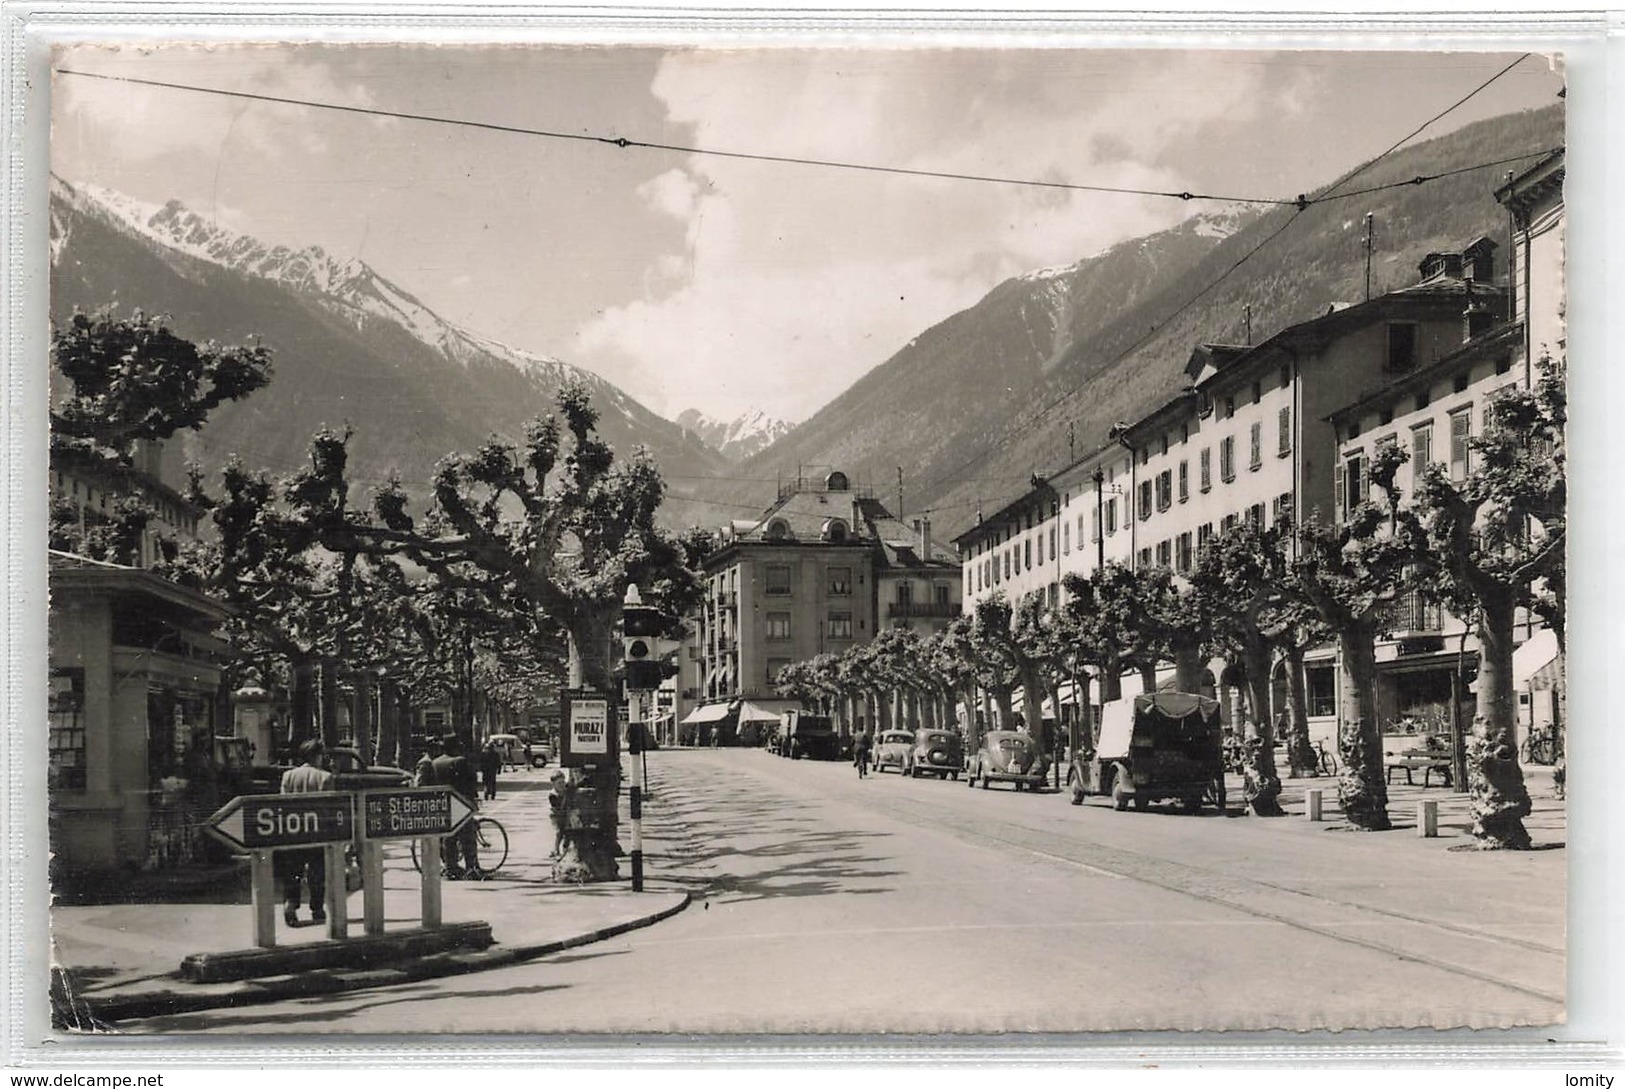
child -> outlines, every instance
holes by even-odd
[[[566,828],[566,804],[569,787],[568,777],[563,770],[557,770],[550,776],[551,792],[549,797],[550,817],[554,830],[555,838],[550,858],[556,859],[561,858],[567,837]]]

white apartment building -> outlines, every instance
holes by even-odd
[[[1366,466],[1382,447],[1400,443],[1410,456],[1395,481],[1403,503],[1428,465],[1446,464],[1453,479],[1464,479],[1473,468],[1470,441],[1487,424],[1489,403],[1502,388],[1527,385],[1535,376],[1530,354],[1560,356],[1566,347],[1562,266],[1564,244],[1563,155],[1559,150],[1498,190],[1497,198],[1512,208],[1516,227],[1513,263],[1515,320],[1469,336],[1456,351],[1340,409],[1329,418],[1339,438],[1335,478],[1339,519],[1370,492]],[[1479,645],[1470,625],[1412,593],[1393,606],[1377,649],[1379,717],[1385,724],[1405,714],[1426,720],[1447,717],[1454,672],[1475,669]],[[1533,615],[1520,615],[1518,635],[1522,642],[1514,656],[1514,685],[1519,690],[1521,726],[1546,726],[1559,718],[1562,671],[1555,638]],[[1473,697],[1462,690],[1464,704]]]

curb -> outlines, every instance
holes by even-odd
[[[505,946],[478,952],[451,952],[427,956],[407,964],[371,969],[318,969],[302,975],[278,977],[266,982],[248,983],[235,990],[209,994],[165,990],[93,997],[73,994],[63,970],[53,968],[51,991],[53,1027],[81,1031],[109,1031],[117,1021],[268,1003],[294,998],[312,997],[458,975],[499,968],[600,941],[663,921],[688,908],[693,895],[686,890],[673,890],[679,901],[668,908],[586,933],[532,945]]]

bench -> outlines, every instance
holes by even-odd
[[[1431,786],[1431,775],[1436,772],[1442,776],[1442,786],[1451,786],[1451,763],[1448,753],[1402,753],[1385,755],[1385,782],[1391,782],[1395,771],[1404,770],[1407,785],[1414,785],[1413,774],[1415,770],[1424,770],[1424,787]]]

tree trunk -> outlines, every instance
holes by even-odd
[[[998,728],[1002,730],[1009,730],[1013,728],[1015,714],[1013,710],[1013,691],[1010,687],[1002,685],[993,691],[993,695],[998,711]]]
[[[1318,776],[1319,764],[1308,729],[1307,693],[1303,649],[1295,643],[1286,649],[1290,714],[1290,731],[1289,750],[1293,759],[1294,773]]]
[[[320,736],[325,745],[331,748],[339,743],[338,716],[338,700],[337,662],[331,658],[323,658],[320,663],[319,684],[319,698]]]
[[[379,683],[379,703],[378,746],[381,760],[395,767],[409,768],[413,765],[408,762],[411,758],[406,749],[406,732],[400,729],[400,706],[397,688],[394,681],[386,677]]]
[[[1244,749],[1245,759],[1244,794],[1254,813],[1260,816],[1283,816],[1284,812],[1279,803],[1281,785],[1275,762],[1275,746],[1270,711],[1269,685],[1270,681],[1271,647],[1262,637],[1247,638],[1243,651],[1246,673],[1246,681],[1251,696],[1252,714]]]
[[[616,880],[619,876],[617,856],[620,852],[618,841],[619,760],[570,770],[574,788],[563,816],[568,832],[562,857],[553,863],[553,881],[581,883]],[[570,686],[601,693],[609,701],[612,716],[616,701],[609,655],[610,637],[620,609],[613,605],[583,608],[573,620],[569,628]]]
[[[1476,710],[1472,738],[1468,745],[1468,782],[1473,823],[1472,832],[1482,849],[1530,849],[1532,840],[1522,821],[1533,808],[1517,759],[1516,706],[1512,669],[1515,604],[1510,594],[1492,595],[1481,593],[1478,631],[1480,652]]]
[[[352,721],[355,741],[364,763],[378,763],[377,752],[374,747],[377,737],[374,692],[374,675],[366,668],[352,673],[353,696]]]
[[[1043,720],[1043,708],[1044,692],[1041,678],[1033,671],[1024,669],[1022,677],[1022,687],[1024,702],[1024,715],[1027,735],[1031,738],[1038,752],[1045,753],[1049,752],[1047,734]]]
[[[1201,689],[1201,675],[1203,667],[1200,644],[1178,645],[1174,649],[1175,687],[1178,691],[1189,693],[1199,693]]]
[[[1112,658],[1102,664],[1100,681],[1102,695],[1101,700],[1103,704],[1122,699],[1121,678],[1121,665],[1118,659]]]
[[[289,753],[267,754],[268,759],[299,763],[295,758],[298,745],[305,740],[318,736],[316,723],[315,672],[315,661],[309,657],[301,656],[290,661],[291,682],[290,709],[292,724]]]
[[[1386,810],[1387,798],[1375,693],[1375,621],[1367,618],[1346,625],[1339,633],[1341,699],[1339,710],[1339,746],[1342,765],[1338,785],[1340,804],[1349,823],[1364,830],[1386,830],[1392,826]]]
[[[1143,694],[1154,694],[1157,690],[1157,672],[1155,663],[1142,663],[1137,667],[1141,678]]]

